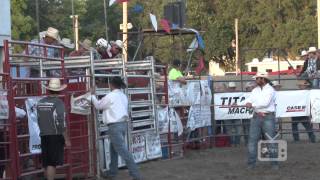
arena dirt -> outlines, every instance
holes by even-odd
[[[320,143],[312,144],[306,141],[296,143],[288,142],[288,160],[280,164],[280,170],[272,170],[270,164],[265,162],[259,162],[256,169],[252,170],[246,170],[246,164],[247,152],[244,146],[236,148],[216,148],[204,150],[190,150],[186,152],[184,158],[173,160],[159,160],[146,163],[140,165],[141,171],[145,180],[319,180],[320,174]],[[117,180],[123,180],[130,179],[127,170],[121,170]]]

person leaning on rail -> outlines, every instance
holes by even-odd
[[[276,120],[275,115],[275,102],[276,94],[274,88],[270,85],[270,81],[267,74],[257,73],[257,75],[253,77],[256,81],[257,86],[251,91],[249,98],[245,100],[245,106],[249,108],[253,108],[254,112],[250,123],[250,127],[248,145],[248,169],[254,169],[256,165],[257,153],[257,144],[261,137],[261,131],[263,134],[267,133],[270,137],[274,137],[276,132],[275,125]],[[277,161],[271,161],[272,169],[276,170],[280,169]],[[270,156],[275,158],[275,152]]]
[[[177,59],[174,59],[172,63],[172,67],[170,71],[169,70],[168,79],[171,80],[178,81],[183,84],[186,84],[187,83],[185,78],[184,77],[182,72],[181,71],[181,61]]]
[[[292,133],[294,142],[296,142],[300,141],[298,126],[300,122],[303,125],[307,132],[309,137],[309,141],[313,143],[317,142],[314,134],[312,125],[310,121],[310,117],[308,116],[301,116],[299,117],[291,117],[292,123]],[[311,86],[309,82],[305,80],[299,80],[297,84],[297,85],[301,91],[302,90],[310,89]]]

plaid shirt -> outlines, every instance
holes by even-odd
[[[31,55],[38,56],[42,56],[44,57],[45,55],[45,48],[43,47],[31,45],[28,45],[28,54]],[[47,51],[47,57],[54,58],[54,57],[58,57],[59,55],[59,51],[57,49],[53,48],[49,48],[51,47],[47,48],[46,47]],[[41,38],[40,43],[41,44],[46,44],[43,38],[42,40]],[[38,43],[38,41],[37,40],[33,40],[30,42],[34,43]],[[27,54],[26,50],[25,49],[25,54]]]

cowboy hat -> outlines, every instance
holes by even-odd
[[[92,45],[92,41],[88,39],[84,39],[86,40],[82,40],[84,41],[79,43],[84,49],[89,50],[91,49]]]
[[[49,27],[46,32],[45,35],[45,36],[50,37],[58,41],[60,41],[59,31],[56,29],[52,27]]]
[[[268,75],[267,74],[258,72],[254,77],[253,75],[253,79],[255,79],[259,77],[266,78],[264,79],[269,79]]]
[[[316,47],[309,47],[308,53],[314,53],[318,50],[317,49]]]
[[[123,47],[123,42],[121,40],[117,40],[112,43],[114,44],[120,48],[122,49]]]
[[[52,78],[51,80],[50,78],[49,85],[44,87],[47,89],[53,91],[60,91],[64,90],[67,86],[66,84],[62,85],[61,84],[60,79],[58,78]]]
[[[60,42],[61,45],[70,49],[73,49],[75,45],[73,44],[75,43],[71,43],[71,39],[67,38],[63,38]]]
[[[245,85],[246,88],[253,87],[257,86],[256,85],[256,83],[254,82],[247,82]]]
[[[228,85],[229,88],[235,88],[236,86],[235,82],[229,82]]]
[[[308,55],[308,52],[304,50],[301,52],[301,53],[300,57],[304,57],[304,56]]]
[[[298,80],[297,85],[298,86],[310,86],[311,85],[308,81],[304,80]]]
[[[280,87],[283,86],[277,81],[272,81],[272,86],[274,87],[278,87],[276,86]]]

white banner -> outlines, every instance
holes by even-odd
[[[310,109],[311,113],[311,122],[314,123],[320,123],[320,90],[311,90],[310,92],[310,96],[311,110]]]
[[[132,137],[132,151],[133,157],[136,163],[145,161],[147,160],[146,149],[146,140],[144,134],[133,134]]]
[[[214,106],[215,104],[214,110],[215,116],[215,120],[220,120],[241,119],[249,119],[251,118],[253,113],[253,109],[245,107],[239,107],[241,106],[235,107],[230,107],[231,105],[235,103],[238,105],[244,105],[244,101],[250,96],[250,92],[236,92],[232,93],[218,93],[214,94]]]
[[[294,91],[278,91],[276,95],[276,117],[292,117],[305,116],[309,116],[310,114],[310,91],[308,90],[298,90]]]
[[[42,98],[28,98],[25,102],[27,112],[28,120],[29,136],[30,134],[29,141],[29,147],[30,153],[34,154],[38,154],[41,153],[41,147],[40,130],[38,125],[37,112],[37,105],[38,101]]]
[[[9,117],[9,109],[7,97],[7,92],[3,90],[0,90],[0,119],[8,119]]]
[[[162,152],[160,138],[159,134],[157,134],[154,132],[147,132],[146,137],[146,147],[147,159],[154,159],[162,157]]]
[[[90,98],[91,100],[91,94],[89,91],[88,93],[81,95],[77,97],[71,96],[70,104],[71,106],[71,113],[83,115],[87,115],[91,114],[91,102],[87,99]]]

